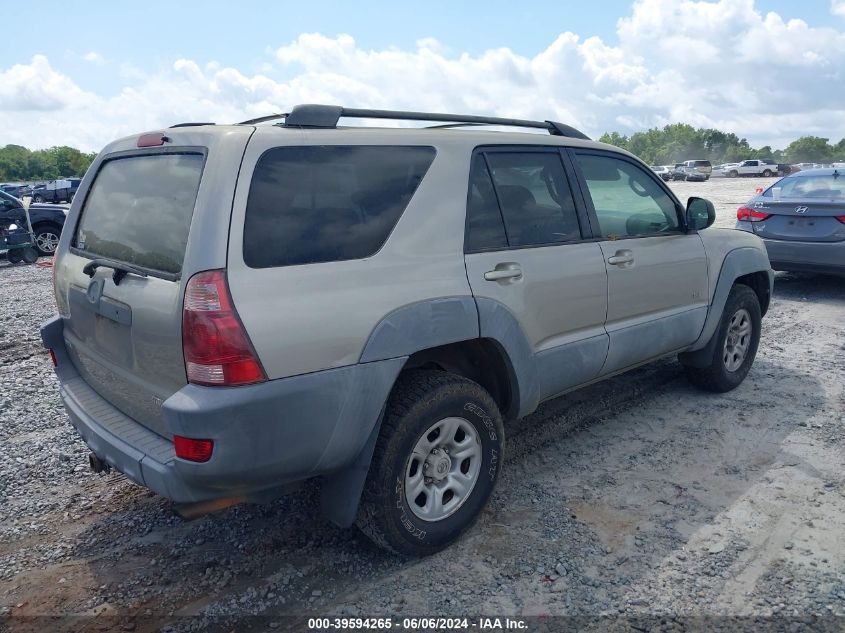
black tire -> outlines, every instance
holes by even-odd
[[[16,248],[7,251],[6,256],[7,260],[12,264],[18,263],[22,261],[23,257],[22,249]]]
[[[33,198],[33,202],[38,203],[42,203],[45,201],[44,200],[43,196],[39,195],[35,195]]]
[[[25,263],[29,264],[33,264],[38,260],[39,254],[35,247],[28,247],[23,249],[22,250],[22,258]]]
[[[415,557],[430,555],[448,546],[473,524],[485,506],[494,488],[501,467],[504,448],[504,435],[501,415],[491,396],[479,385],[458,375],[432,370],[412,370],[399,377],[389,398],[364,490],[356,522],[361,531],[381,547],[402,555]],[[406,476],[412,476],[422,465],[420,459],[413,459],[413,450],[424,437],[433,435],[432,426],[449,418],[457,418],[470,424],[478,439],[481,455],[464,460],[476,459],[481,461],[466,466],[478,469],[474,483],[464,499],[452,513],[438,520],[431,521],[420,518],[411,507],[405,493]],[[453,465],[449,466],[463,471],[465,463]]]
[[[50,256],[55,253],[62,230],[59,226],[51,224],[40,224],[33,227],[33,233],[35,237],[36,247],[39,255]]]
[[[762,172],[762,176],[767,178],[772,176],[772,171],[768,169],[766,169]]]
[[[690,382],[697,387],[708,391],[720,393],[731,391],[742,383],[751,368],[758,348],[761,330],[761,312],[759,300],[756,294],[750,287],[740,284],[735,284],[730,291],[719,326],[713,336],[716,340],[713,357],[709,366],[702,368],[685,366],[685,372]],[[728,367],[726,357],[730,355],[726,347],[726,343],[732,319],[743,310],[749,314],[751,328],[748,344],[744,359],[740,365],[732,371]]]
[[[738,177],[738,173],[736,170],[731,170],[727,174],[729,178],[734,178]]]

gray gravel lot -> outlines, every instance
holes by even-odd
[[[274,629],[282,616],[336,615],[466,615],[785,616],[784,630],[802,631],[842,625],[845,615],[845,279],[780,273],[756,363],[743,386],[726,395],[704,394],[690,387],[671,358],[549,402],[528,418],[509,424],[506,466],[491,504],[475,528],[452,548],[424,560],[405,561],[381,552],[354,530],[338,530],[316,515],[313,486],[269,505],[236,507],[187,523],[173,516],[168,503],[114,473],[101,477],[88,472],[85,446],[72,430],[60,404],[50,361],[38,339],[38,325],[54,312],[49,269],[0,263],[0,613],[13,630],[47,630],[69,621],[26,620],[31,616],[91,615],[74,623],[85,630],[157,630],[163,623],[176,630],[239,630],[254,615],[269,616],[258,628]],[[672,183],[679,196],[702,195],[716,202],[721,226],[733,226],[733,212],[764,179]]]

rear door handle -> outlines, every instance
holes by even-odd
[[[518,264],[510,263],[506,264],[498,264],[495,269],[484,273],[484,279],[488,281],[501,281],[511,279],[517,279],[522,277],[522,271]]]
[[[607,259],[607,262],[612,265],[623,265],[632,263],[634,261],[634,257],[632,251],[626,249],[624,250],[619,250],[612,256]]]

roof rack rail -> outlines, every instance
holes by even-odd
[[[275,114],[244,121],[240,124],[254,124],[284,118],[284,127],[315,128],[335,128],[342,117],[394,120],[406,120],[444,122],[449,122],[435,127],[449,127],[457,125],[491,125],[543,129],[554,135],[590,140],[587,136],[572,126],[554,121],[541,121],[507,118],[439,113],[348,108],[337,106],[314,104],[296,105],[290,113]]]
[[[187,127],[201,126],[212,125],[217,125],[213,122],[184,122],[176,124],[170,126],[170,129],[176,128]]]

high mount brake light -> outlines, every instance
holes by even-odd
[[[187,376],[189,383],[213,386],[229,386],[251,384],[266,381],[266,376],[233,305],[223,270],[200,272],[192,277],[187,284],[184,297],[182,337]]]
[[[755,222],[764,220],[770,217],[772,214],[765,213],[746,207],[740,207],[737,211],[737,220]]]
[[[148,134],[144,134],[140,136],[137,142],[137,147],[139,148],[161,146],[170,139],[162,133],[150,133]]]

